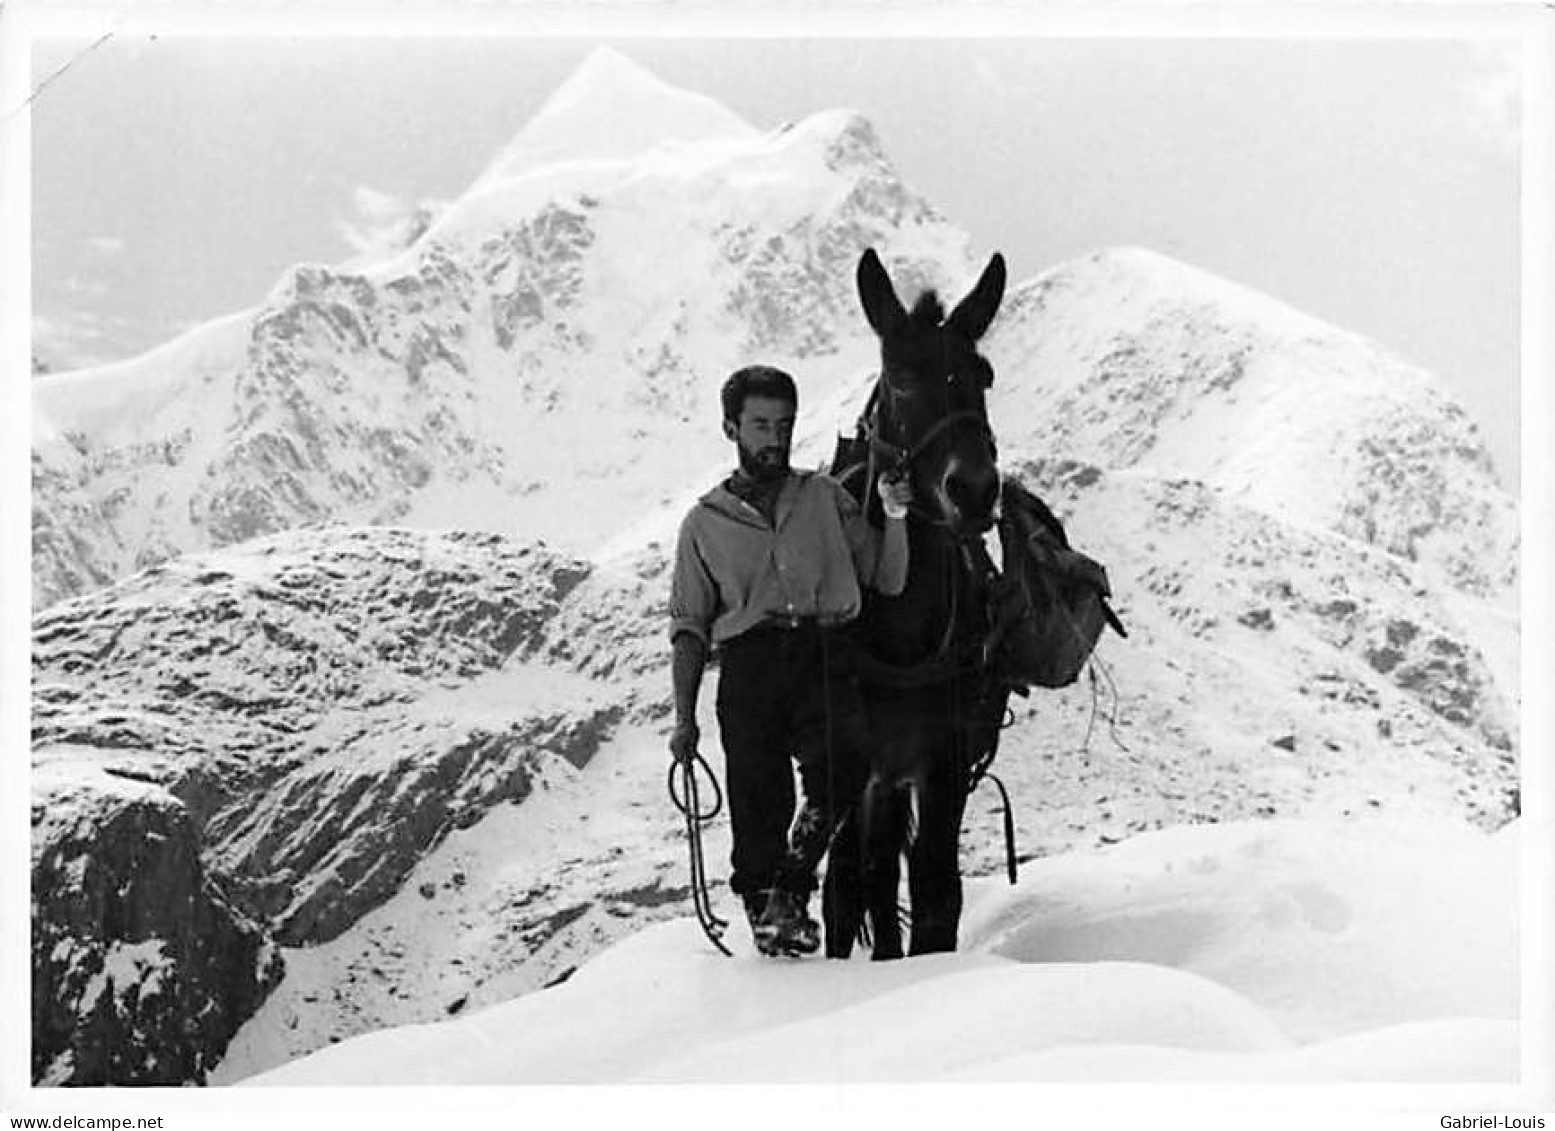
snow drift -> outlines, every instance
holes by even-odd
[[[971,885],[964,952],[889,963],[763,960],[742,940],[733,961],[718,955],[686,918],[647,929],[594,958],[562,985],[454,1021],[385,1031],[350,1040],[251,1080],[252,1085],[500,1085],[544,1083],[1147,1080],[1510,1082],[1518,1076],[1516,825],[1492,837],[1461,826],[1366,819],[1344,822],[1272,822],[1178,829],[1140,836],[1124,846],[1030,865],[1013,891],[988,878]]]

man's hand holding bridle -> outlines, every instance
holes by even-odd
[[[913,499],[913,491],[909,477],[903,472],[881,474],[877,482],[877,492],[882,502],[885,517],[889,519],[905,519]]]

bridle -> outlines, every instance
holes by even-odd
[[[969,428],[988,443],[991,451],[996,450],[996,441],[986,415],[986,410],[963,409],[948,413],[937,420],[906,447],[887,440],[881,435],[881,389],[888,386],[887,378],[882,373],[872,391],[858,428],[868,446],[869,464],[867,469],[866,488],[871,490],[881,469],[895,474],[908,472],[912,466],[933,443],[952,430]],[[949,530],[951,524],[940,516],[926,509],[915,501],[909,508],[915,517],[927,524]],[[956,534],[957,541],[967,541],[981,536]]]
[[[872,454],[878,456],[893,471],[906,471],[938,437],[954,428],[972,425],[992,446],[994,438],[985,414],[976,410],[961,410],[949,414],[934,423],[911,446],[905,447],[884,440],[879,433],[878,404],[863,424],[863,430]]]

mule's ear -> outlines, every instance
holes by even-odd
[[[996,251],[972,291],[951,312],[946,324],[970,340],[980,339],[991,323],[1001,302],[1006,283],[1006,266],[1002,255]]]
[[[907,315],[896,294],[890,278],[873,248],[866,250],[861,257],[857,270],[857,285],[862,305],[868,322],[877,335],[884,335]]]

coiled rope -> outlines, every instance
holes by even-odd
[[[732,953],[721,939],[728,923],[713,911],[708,890],[701,831],[703,826],[713,820],[722,809],[723,797],[716,775],[698,752],[690,759],[677,759],[669,766],[668,791],[672,802],[684,817],[690,862],[691,891],[694,908],[698,921],[707,937],[723,955],[733,957]],[[711,807],[705,810],[701,806],[698,784],[698,765],[704,771],[715,793]]]

